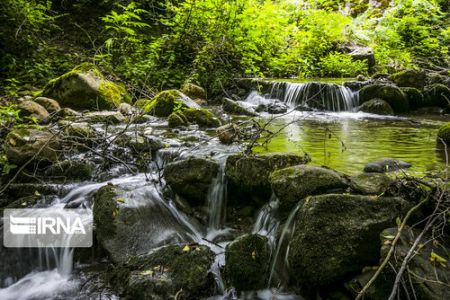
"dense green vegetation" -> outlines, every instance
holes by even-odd
[[[41,87],[49,79],[69,70],[77,63],[88,61],[94,62],[112,75],[127,82],[135,93],[178,87],[187,80],[200,83],[212,92],[219,92],[230,83],[230,78],[246,76],[286,77],[343,77],[379,71],[384,72],[417,67],[433,69],[449,65],[450,35],[450,17],[448,0],[381,0],[376,2],[365,0],[338,1],[286,0],[234,0],[230,1],[220,0],[137,0],[133,2],[118,0],[86,0],[67,3],[59,0],[5,0],[0,3],[0,20],[2,24],[0,35],[0,88],[3,94],[14,95],[20,87]],[[366,61],[353,59],[349,54],[355,46],[373,48],[376,64],[370,71]]]

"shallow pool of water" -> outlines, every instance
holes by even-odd
[[[380,158],[389,157],[403,160],[412,164],[411,173],[422,175],[443,170],[445,165],[445,155],[436,142],[437,129],[443,124],[445,118],[427,117],[384,117],[361,113],[300,113],[296,112],[272,120],[268,128],[272,131],[283,130],[269,142],[267,148],[257,147],[254,152],[290,152],[302,154],[306,153],[311,157],[313,165],[323,165],[348,174],[361,173],[365,165]],[[267,116],[260,122],[266,122],[271,118]]]

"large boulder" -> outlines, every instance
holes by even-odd
[[[113,273],[112,283],[116,286],[121,286],[127,299],[138,299],[142,300],[149,299],[159,300],[170,299],[196,299],[205,298],[213,295],[215,286],[214,279],[209,270],[214,260],[214,253],[206,246],[181,244],[162,247],[142,256],[133,257],[124,265],[117,266]]]
[[[57,78],[50,81],[45,87],[42,93],[43,96],[57,100],[61,106],[76,109],[110,109],[118,106],[123,102],[129,102],[130,98],[127,93],[125,88],[121,85],[106,80],[96,66],[88,63],[86,63],[76,67],[71,71]]]
[[[197,85],[188,82],[183,85],[180,91],[192,99],[206,99],[207,97],[205,89]]]
[[[401,169],[407,169],[411,167],[411,164],[408,163],[403,161],[391,158],[382,158],[374,162],[368,163],[364,168],[364,172],[371,173],[382,173],[400,170]]]
[[[359,46],[351,46],[347,48],[350,52],[347,54],[353,58],[353,60],[360,61],[365,61],[367,62],[367,66],[369,70],[374,67],[376,62],[375,57],[374,51],[371,47]]]
[[[42,106],[39,104],[33,101],[29,100],[24,100],[17,105],[17,108],[20,110],[19,115],[21,118],[26,117],[32,119],[34,119],[40,122],[45,121],[48,119],[49,115],[48,111]]]
[[[28,162],[28,161],[50,163],[55,162],[58,158],[59,154],[58,152],[61,148],[61,141],[56,133],[55,134],[49,131],[30,128],[20,128],[16,129],[13,129],[7,136],[3,145],[8,161],[13,164],[22,165]]]
[[[97,191],[94,196],[93,213],[97,239],[114,263],[123,263],[133,256],[145,254],[150,250],[171,243],[178,243],[190,241],[189,230],[179,223],[178,219],[172,214],[164,201],[153,185],[147,185],[140,187],[132,185],[125,190],[121,188],[108,184]]]
[[[377,84],[373,84],[364,87],[360,90],[359,94],[360,104],[362,104],[373,99],[381,99],[386,101],[391,106],[395,113],[400,113],[409,111],[409,105],[408,100],[405,94],[401,90],[401,89],[393,85]]]
[[[373,99],[363,103],[358,109],[363,112],[381,115],[393,115],[394,113],[393,109],[392,108],[389,104],[389,103],[381,99]]]
[[[237,101],[231,100],[233,99],[224,98],[223,100],[222,107],[225,112],[231,114],[237,115],[256,116],[257,114],[249,109],[245,107]]]
[[[292,210],[299,201],[310,195],[323,194],[333,192],[343,192],[347,187],[346,181],[343,175],[333,170],[321,167],[305,165],[299,165],[275,171],[270,176],[270,182],[274,193],[280,201],[280,212],[285,212],[284,216],[287,216],[288,212]]]
[[[167,90],[159,93],[150,101],[146,100],[142,100],[135,104],[136,106],[141,107],[144,113],[154,115],[158,117],[167,117],[175,111],[188,108],[195,108],[199,110],[200,106],[184,94],[177,90]]]
[[[209,110],[201,108],[199,109],[193,108],[191,109],[187,109],[174,112],[168,117],[168,125],[172,128],[182,126],[186,126],[192,124],[196,124],[202,127],[216,127],[220,126],[220,122]]]
[[[234,154],[228,157],[226,162],[225,171],[229,184],[230,192],[238,196],[245,196],[250,197],[254,200],[260,200],[257,198],[264,198],[261,200],[264,200],[271,195],[271,188],[269,180],[269,176],[273,171],[309,162],[308,158],[299,155],[287,153],[271,153],[273,154],[257,155]],[[236,199],[240,199],[243,197],[232,197]]]
[[[94,164],[88,161],[84,160],[66,160],[57,162],[48,167],[45,171],[45,176],[56,180],[64,182],[69,181],[78,180],[82,181],[91,179],[92,173],[94,168]]]
[[[201,205],[206,203],[206,197],[211,184],[214,178],[216,177],[219,170],[219,164],[213,160],[202,158],[191,157],[187,159],[171,163],[166,166],[164,170],[164,177],[171,188],[178,194],[188,200]]]
[[[428,235],[424,235],[419,243],[419,246],[409,262],[404,277],[408,279],[409,284],[403,285],[398,291],[398,299],[407,299],[409,295],[415,295],[415,299],[434,300],[450,298],[450,271],[448,267],[449,255],[445,245],[434,237]],[[419,230],[406,227],[401,234],[389,263],[382,271],[380,275],[373,283],[365,295],[364,299],[388,299],[393,287],[396,275],[395,270],[399,269],[406,255],[420,233]],[[385,230],[380,234],[381,244],[381,255],[380,262],[384,261],[389,251],[392,247],[392,241],[397,234],[398,228],[394,227]],[[375,270],[368,270],[351,281],[348,285],[350,292],[358,293],[367,282],[371,279],[374,274]]]
[[[315,287],[329,285],[344,277],[356,272],[360,272],[363,267],[377,263],[379,259],[379,251],[378,240],[380,232],[385,228],[396,224],[396,219],[404,214],[410,208],[410,204],[401,198],[379,198],[375,197],[335,194],[316,196],[306,199],[295,217],[295,228],[290,243],[288,258],[291,275],[294,281],[301,285]]]
[[[271,253],[267,237],[255,234],[250,235],[245,235],[228,244],[225,251],[225,274],[231,285],[239,291],[256,290],[266,287],[269,273],[270,261]]]
[[[406,70],[395,73],[390,76],[389,75],[389,80],[393,81],[397,86],[402,87],[411,87],[419,89],[422,89],[426,84],[427,78],[426,73],[422,71],[412,70]]]
[[[450,104],[450,88],[442,84],[431,84],[433,85],[426,86],[424,90],[424,95],[427,106],[436,106],[444,108],[449,106]]]

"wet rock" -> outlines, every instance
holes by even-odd
[[[427,105],[427,103],[426,103],[422,92],[416,88],[406,87],[402,87],[401,90],[403,91],[407,98],[411,109],[415,109],[423,107]]]
[[[84,122],[80,123],[68,122],[65,121],[63,122],[59,121],[60,126],[64,128],[65,137],[66,139],[79,141],[88,140],[95,137],[96,133],[94,129],[88,123]]]
[[[50,184],[34,183],[14,183],[10,184],[5,192],[8,196],[17,198],[40,194],[41,195],[60,195],[65,193],[66,191],[65,189],[57,185]]]
[[[174,128],[174,127],[185,126],[192,124],[196,124],[202,127],[216,127],[220,126],[220,121],[215,117],[213,113],[206,109],[202,108],[200,109],[187,109],[180,111],[174,112],[170,115],[168,119],[169,127]]]
[[[136,153],[147,152],[153,153],[160,149],[165,147],[164,143],[159,139],[151,137],[148,137],[144,135],[140,134],[130,133],[132,134],[123,134],[117,137],[116,142],[119,146],[127,147],[131,150]]]
[[[267,112],[271,114],[282,114],[287,112],[288,108],[285,104],[279,101],[275,101],[274,103],[270,103],[267,107]]]
[[[354,92],[356,92],[363,88],[365,86],[369,85],[370,83],[370,81],[352,81],[348,82],[345,82],[343,85],[348,88],[352,90]]]
[[[449,77],[442,74],[436,73],[432,73],[427,75],[428,79],[428,82],[431,84],[442,84],[446,85],[447,81]],[[445,74],[448,75],[448,74],[449,73]]]
[[[381,99],[373,99],[363,103],[358,109],[363,112],[381,115],[392,115],[395,113],[394,112],[391,106],[385,101]]]
[[[30,100],[26,100],[19,103],[17,106],[20,110],[19,116],[23,118],[24,117],[35,119],[40,122],[46,121],[48,119],[49,115],[48,111],[42,106],[39,104],[35,102]]]
[[[445,124],[440,127],[437,135],[438,139],[438,141],[442,141],[441,140],[448,145],[450,145],[450,122]]]
[[[200,106],[184,94],[177,90],[168,90],[159,93],[155,96],[151,102],[135,103],[135,105],[141,106],[144,113],[154,115],[158,117],[167,117],[173,112],[181,109],[192,108],[200,108]]]
[[[3,145],[8,161],[18,165],[22,165],[30,160],[34,163],[38,162],[49,163],[56,161],[58,158],[58,152],[61,147],[59,136],[48,131],[29,128],[21,128],[17,129],[13,129],[7,136]]]
[[[225,273],[231,285],[239,291],[256,290],[265,288],[268,280],[271,253],[267,237],[255,234],[250,235],[245,235],[228,244],[225,251]]]
[[[234,123],[231,123],[217,128],[216,132],[219,139],[221,143],[229,145],[230,144],[231,144],[239,138],[239,135],[240,129],[238,125]]]
[[[107,111],[101,111],[99,112],[89,112],[83,115],[82,121],[89,123],[102,123],[113,124],[117,124],[121,123],[125,121],[125,117],[119,112]]]
[[[5,206],[4,208],[9,209],[29,208],[35,206],[42,197],[39,195],[29,195],[31,196],[26,196],[13,201]],[[2,206],[1,204],[0,207]]]
[[[281,203],[279,209],[285,218],[299,201],[310,195],[323,194],[333,192],[343,192],[348,186],[343,175],[333,170],[321,167],[305,165],[299,165],[275,171],[270,176],[270,181],[273,191]]]
[[[364,172],[371,173],[382,173],[400,170],[401,169],[407,169],[411,167],[411,164],[408,163],[403,161],[390,158],[383,158],[379,160],[368,164],[364,167]]]
[[[426,73],[422,71],[412,70],[406,70],[395,73],[390,76],[389,75],[389,80],[393,81],[397,86],[402,87],[411,87],[419,89],[422,89],[426,84],[427,78]]]
[[[286,168],[291,166],[308,163],[309,159],[305,157],[294,154],[286,153],[271,153],[273,154],[247,156],[243,154],[235,154],[228,157],[226,162],[225,173],[228,179],[229,191],[236,194],[235,199],[245,199],[249,197],[254,200],[261,197],[266,201],[271,194],[271,189],[269,180],[269,176],[273,171]]]
[[[94,164],[88,161],[76,160],[66,160],[55,163],[45,170],[45,175],[55,180],[64,181],[64,182],[76,180],[80,180],[81,181],[90,179],[94,168]]]
[[[34,101],[42,106],[50,113],[54,113],[60,110],[61,108],[58,102],[55,100],[49,98],[43,97],[37,97]]]
[[[364,173],[359,175],[351,177],[350,186],[353,191],[357,193],[365,194],[380,195],[384,193],[393,181],[394,180],[384,174],[378,173]]]
[[[192,99],[206,99],[207,97],[205,89],[199,86],[192,83],[185,83],[182,87],[180,91]]]
[[[222,105],[223,109],[226,113],[237,115],[256,116],[257,114],[242,105],[237,101],[231,100],[233,99],[224,98],[223,101]]]
[[[164,177],[171,188],[179,195],[197,204],[201,205],[205,203],[208,191],[213,180],[217,175],[219,168],[218,163],[209,159],[192,157],[187,159],[171,163],[166,166],[164,170]]]
[[[444,108],[450,105],[450,88],[442,84],[431,84],[433,85],[426,86],[424,90],[424,94],[425,100],[427,104],[426,106],[436,106]]]
[[[172,215],[164,201],[153,185],[148,185],[140,187],[130,187],[127,191],[109,184],[97,190],[94,196],[94,202],[93,213],[97,239],[114,263],[123,263],[127,261],[129,257],[148,253],[150,250],[170,243],[178,243],[190,240],[187,229],[182,226],[176,218]]]
[[[386,101],[391,106],[395,113],[400,113],[409,111],[409,105],[408,100],[405,94],[397,87],[392,85],[378,84],[373,84],[363,87],[360,91],[360,104],[362,104],[373,99],[381,99]]]
[[[59,116],[63,118],[71,118],[80,117],[82,114],[72,109],[68,108],[62,108],[58,113]]]
[[[87,62],[76,67],[71,71],[59,77],[48,82],[41,95],[57,100],[61,106],[76,109],[110,109],[118,106],[123,102],[130,102],[130,98],[124,87],[120,85],[107,80],[103,76],[96,66]]]
[[[124,287],[127,298],[132,299],[156,299],[160,300],[171,299],[198,299],[214,295],[215,282],[209,271],[209,269],[214,259],[214,255],[210,249],[205,246],[193,245],[171,245],[159,249],[143,256],[131,258],[126,265],[117,267],[116,272],[118,275],[115,279],[116,284]]]
[[[331,194],[317,196],[307,199],[300,208],[295,218],[295,228],[291,239],[288,258],[292,279],[299,284],[311,287],[330,285],[345,276],[359,271],[364,267],[376,263],[379,259],[379,248],[378,243],[379,235],[383,228],[396,225],[396,217],[401,217],[410,207],[409,203],[400,198],[381,198],[365,196]]]
[[[416,299],[425,299],[429,300],[446,299],[450,298],[450,272],[447,265],[450,258],[447,250],[443,244],[431,236],[425,235],[419,244],[420,246],[408,264],[406,275],[411,282],[399,289],[398,299],[405,299],[408,297],[405,292],[406,287],[408,295],[415,295]],[[421,231],[414,229],[408,227],[403,230],[388,265],[389,267],[384,268],[381,274],[368,291],[365,298],[370,299],[388,299],[393,287],[396,274],[393,269],[398,270],[402,263],[406,254],[410,249]],[[395,227],[384,230],[380,235],[381,243],[381,255],[380,262],[386,258],[387,254],[392,246],[392,241],[399,229]],[[373,275],[375,271],[372,270],[364,272],[351,281],[348,285],[349,290],[353,293],[360,291]],[[412,285],[415,291],[411,290]]]
[[[121,114],[125,116],[129,116],[137,114],[137,109],[133,107],[133,106],[128,103],[121,103],[118,108],[118,110]]]

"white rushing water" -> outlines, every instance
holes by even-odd
[[[354,92],[348,87],[341,85],[325,83],[310,82],[306,83],[274,82],[270,91],[267,95],[261,96],[255,91],[250,94],[245,101],[248,105],[254,106],[271,103],[275,100],[279,100],[291,108],[301,107],[318,109],[322,111],[342,112],[343,111],[353,111],[358,105],[359,99],[358,92]]]

